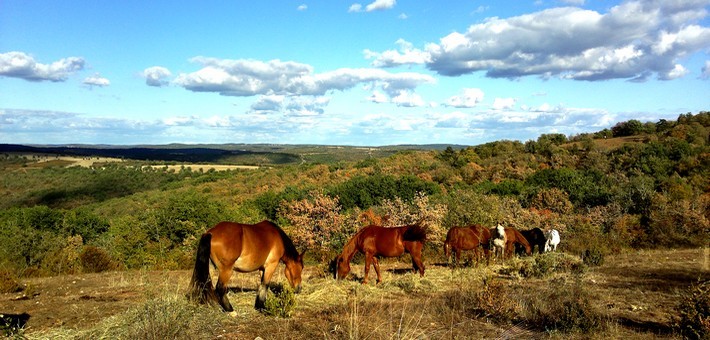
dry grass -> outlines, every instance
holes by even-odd
[[[353,264],[353,275],[349,280],[337,281],[323,275],[321,266],[307,266],[304,275],[303,292],[297,294],[290,318],[268,316],[253,310],[258,274],[235,274],[230,282],[230,299],[236,311],[230,315],[215,309],[189,304],[184,297],[190,274],[185,271],[163,272],[113,272],[30,280],[37,296],[14,300],[18,293],[0,295],[0,311],[15,313],[29,312],[32,316],[23,335],[32,338],[225,338],[301,339],[324,338],[330,339],[495,338],[581,338],[680,338],[674,324],[678,317],[679,298],[691,283],[710,278],[710,274],[705,267],[707,254],[701,249],[633,252],[607,258],[604,265],[588,269],[585,273],[560,271],[538,277],[517,275],[509,267],[521,265],[515,261],[533,261],[537,259],[524,259],[494,265],[453,269],[430,265],[424,278],[407,271],[409,263],[383,260],[383,283],[362,285],[362,264]],[[286,282],[281,271],[275,275],[274,282]]]

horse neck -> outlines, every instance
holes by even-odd
[[[340,256],[343,257],[348,263],[352,259],[357,251],[357,242],[362,232],[363,228],[354,235],[344,246]]]

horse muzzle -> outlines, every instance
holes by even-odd
[[[300,284],[296,286],[294,291],[296,292],[294,293],[298,293],[297,294],[301,292],[302,288],[301,284]]]

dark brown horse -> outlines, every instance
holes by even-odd
[[[280,227],[269,221],[263,221],[253,225],[228,222],[221,222],[205,232],[202,236],[199,243],[193,275],[191,280],[189,297],[201,303],[211,303],[218,302],[225,312],[233,309],[226,295],[227,291],[227,286],[233,271],[245,273],[261,270],[261,281],[259,285],[255,305],[255,309],[264,309],[267,291],[267,285],[278,266],[279,262],[283,262],[285,266],[285,275],[291,286],[298,292],[301,287],[301,274],[303,267],[303,253],[299,254],[290,238],[283,231]],[[217,268],[219,275],[215,290],[213,289],[209,271],[210,260]]]
[[[525,238],[528,242],[533,252],[534,252],[536,245],[539,254],[543,254],[546,241],[547,241],[543,232],[541,229],[537,227],[529,230],[525,230],[519,231]],[[524,248],[524,247],[518,244],[516,247],[516,253],[521,254]]]
[[[350,262],[355,254],[359,251],[365,255],[365,270],[363,284],[367,284],[370,267],[373,263],[377,276],[377,283],[381,282],[380,266],[377,257],[397,257],[408,251],[412,258],[414,271],[419,271],[420,275],[424,275],[425,268],[422,262],[422,251],[426,236],[426,229],[418,225],[395,227],[386,227],[371,225],[361,229],[346,243],[341,254],[336,257],[333,264],[336,279],[344,279],[350,271]]]
[[[444,252],[447,259],[448,259],[450,255],[449,248],[454,253],[456,264],[460,264],[460,253],[464,250],[473,250],[475,259],[477,263],[480,257],[479,248],[482,247],[487,260],[489,257],[489,242],[491,235],[490,230],[478,224],[465,227],[453,227],[448,231],[446,239],[444,243]]]
[[[511,257],[515,248],[516,244],[520,244],[525,248],[525,252],[527,255],[531,255],[531,247],[527,240],[517,229],[510,227],[505,227],[506,240],[506,244],[505,249],[506,257]]]

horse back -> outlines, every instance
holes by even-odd
[[[212,253],[213,261],[218,261],[226,263],[233,263],[239,259],[239,265],[252,271],[254,266],[263,264],[272,253],[281,258],[284,252],[284,247],[278,227],[270,221],[263,221],[256,224],[246,224],[231,222],[220,222],[206,232],[212,234]]]

